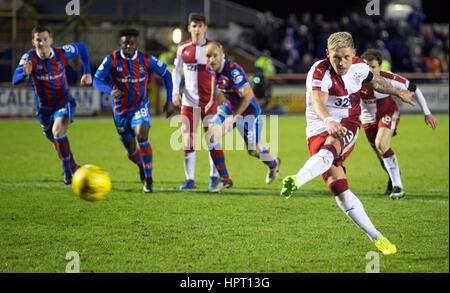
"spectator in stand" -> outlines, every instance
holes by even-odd
[[[281,46],[281,52],[280,57],[283,62],[286,63],[288,59],[292,59],[291,62],[294,63],[299,60],[298,59],[298,54],[299,42],[294,38],[294,34],[287,31]]]
[[[392,71],[391,67],[392,59],[390,53],[384,46],[384,45],[383,41],[379,40],[378,39],[375,43],[376,46],[374,47],[380,51],[382,55],[382,59],[381,68],[383,71]]]
[[[257,23],[254,30],[253,35],[253,42],[256,48],[257,49],[261,51],[267,48],[270,36],[269,35],[269,30],[267,24],[265,15],[263,13],[259,13],[255,16],[257,16]]]
[[[421,10],[420,6],[418,4],[414,4],[416,5],[413,5],[413,12],[410,13],[407,17],[406,21],[409,25],[410,29],[417,34],[420,34],[422,26],[425,21],[426,17],[424,13]]]
[[[395,35],[392,35],[392,49],[393,47],[392,58],[393,62],[392,66],[394,71],[399,72],[412,72],[416,70],[412,65],[410,55],[410,51],[408,47],[407,37],[404,26],[398,23],[398,29],[395,29]]]
[[[298,37],[297,33],[298,31],[299,24],[298,24],[296,15],[293,13],[292,13],[288,15],[288,18],[284,28],[284,33],[292,35],[294,39],[297,39]]]
[[[274,58],[288,65],[289,71],[302,70],[303,64],[308,63],[310,59],[326,59],[325,51],[329,35],[336,31],[349,31],[354,37],[355,45],[360,53],[369,47],[375,47],[382,51],[384,63],[383,68],[387,69],[391,67],[394,72],[448,72],[449,36],[448,25],[424,25],[425,16],[417,4],[413,12],[408,17],[408,22],[393,19],[375,18],[368,18],[354,13],[341,17],[338,22],[325,21],[324,16],[319,13],[312,15],[308,12],[302,13],[299,22],[295,14],[291,13],[287,18],[283,26],[277,27],[270,12],[266,12],[255,29],[255,37],[263,32],[265,37],[254,40],[254,45],[261,51],[268,49]],[[290,52],[296,49],[298,54]],[[306,54],[311,54],[307,56],[303,59]]]
[[[352,29],[351,25],[350,24],[350,18],[347,16],[342,16],[339,23],[339,30],[342,31],[350,32]]]
[[[390,57],[392,56],[393,49],[389,34],[387,30],[384,29],[379,32],[379,41],[382,41],[383,45],[383,46],[388,52]],[[390,58],[390,62],[392,61],[392,58]]]
[[[314,50],[313,38],[309,30],[308,26],[301,24],[299,27],[298,31],[299,39],[298,37],[299,45],[298,49],[299,53],[299,57],[300,59],[306,54],[311,54],[315,51]]]
[[[307,26],[309,30],[310,30],[312,26],[312,22],[311,20],[312,18],[310,13],[308,12],[304,12],[301,16],[301,20],[300,24]]]
[[[286,71],[288,73],[298,73],[299,61],[298,51],[296,50],[290,50],[289,53],[288,57],[286,61],[287,68]]]
[[[310,69],[314,63],[316,61],[313,59],[313,55],[311,53],[307,53],[305,54],[304,54],[298,66],[298,73],[307,73]]]
[[[329,34],[325,31],[325,25],[324,18],[322,14],[319,13],[314,15],[314,21],[312,24],[311,29],[311,33],[313,37],[314,45],[314,49],[316,52],[315,56],[321,58],[316,54],[320,52],[321,53],[326,51],[321,49],[323,49],[322,47],[319,52],[318,47],[319,43],[323,43],[323,42],[325,38],[325,44]]]

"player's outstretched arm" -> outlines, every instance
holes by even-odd
[[[86,45],[82,43],[75,43],[78,47],[79,55],[82,62],[83,69],[83,73],[84,73],[81,78],[80,83],[82,85],[89,85],[93,83],[90,66],[88,51]]]
[[[431,114],[427,114],[429,115],[425,115],[425,122],[426,124],[431,126],[434,131],[436,129],[438,125],[438,120]]]
[[[255,96],[253,91],[249,83],[248,82],[240,89],[241,95],[242,93],[241,98],[239,103],[233,115],[236,117],[244,112],[250,104],[254,96]]]
[[[167,69],[166,72],[161,76],[163,79],[165,84],[166,90],[166,97],[167,95],[166,104],[164,105],[164,109],[166,112],[166,118],[170,117],[174,112],[176,108],[173,103],[172,100],[173,85],[172,81],[172,77],[169,71]]]
[[[378,75],[374,75],[372,80],[367,83],[367,85],[376,91],[381,93],[398,96],[402,101],[409,104],[415,107],[415,103],[410,99],[414,96],[414,92],[412,92],[408,90],[400,90],[396,88],[391,85],[382,77]]]
[[[28,59],[28,54],[25,54],[22,58],[18,66],[17,67],[12,79],[13,85],[15,85],[23,81],[32,72],[32,64],[31,60]]]
[[[80,58],[82,62],[83,70],[83,74],[91,74],[91,70],[90,66],[88,50],[87,51],[87,46],[83,43],[73,43],[72,46],[73,44],[76,48],[76,55],[80,56]]]
[[[415,97],[424,114],[425,122],[426,124],[431,126],[434,131],[437,128],[438,124],[438,120],[432,115],[430,110],[429,109],[425,98],[423,94],[419,88],[416,85],[412,84],[415,89]]]
[[[226,118],[223,124],[223,129],[227,132],[233,129],[233,125],[235,122],[238,116],[241,115],[250,104],[252,99],[253,99],[254,95],[253,91],[249,83],[248,82],[242,86],[240,90],[241,94],[241,97],[239,103],[236,108],[236,109],[232,114],[232,115]]]
[[[108,85],[101,79],[97,77],[94,77],[93,85],[94,87],[95,88],[101,92],[109,94],[113,91],[113,88]]]
[[[91,74],[85,74],[81,77],[80,84],[81,85],[89,85],[93,83],[92,76]]]
[[[205,113],[208,113],[211,108],[214,104],[214,101],[218,91],[216,86],[214,77],[212,77],[211,80],[211,94],[210,99],[208,103],[205,107]]]
[[[329,134],[334,137],[337,138],[343,137],[345,135],[345,131],[341,124],[333,119],[330,115],[326,106],[327,101],[329,96],[327,92],[316,90],[312,90],[310,99],[311,101],[312,108],[317,117],[323,121]]]
[[[90,65],[88,51],[86,45],[83,43],[71,43],[73,44],[66,45],[61,47],[63,50],[68,60],[69,60],[75,57],[75,56],[79,56],[82,62],[83,72],[80,82],[81,85],[88,85],[92,84],[92,78]]]

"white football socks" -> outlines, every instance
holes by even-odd
[[[390,157],[382,159],[384,164],[385,168],[389,175],[393,186],[397,186],[403,189],[403,187],[400,175],[400,171],[397,159],[395,154]]]
[[[218,171],[215,165],[212,156],[211,158],[211,153],[209,152],[210,171],[210,177],[218,177]]]
[[[185,153],[184,156],[184,168],[187,181],[188,180],[194,180],[196,155],[196,153],[194,150],[193,152]]]
[[[298,181],[297,189],[299,188],[307,182],[311,180],[325,172],[331,167],[334,159],[334,156],[332,152],[326,149],[321,149],[318,153],[309,158],[304,165],[295,176]]]
[[[372,242],[375,242],[378,236],[383,236],[374,226],[366,213],[362,204],[360,200],[348,189],[335,197],[337,204],[346,215],[360,228],[366,233]]]

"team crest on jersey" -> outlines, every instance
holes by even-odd
[[[231,73],[232,76],[235,77],[239,76],[240,74],[240,72],[236,69],[234,69]]]
[[[66,45],[62,47],[66,52],[75,53],[75,47],[72,45]]]
[[[37,70],[42,70],[43,68],[44,67],[40,64],[37,65]]]
[[[144,65],[139,65],[139,72],[141,73],[145,73],[145,69]]]
[[[57,62],[57,64],[59,71],[62,71],[64,68],[63,64],[61,63],[63,62]]]
[[[117,71],[120,72],[124,71],[123,70],[122,67],[118,66],[120,67],[117,67]]]

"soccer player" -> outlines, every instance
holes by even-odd
[[[269,184],[275,181],[278,175],[280,163],[280,159],[272,157],[268,149],[260,145],[260,138],[262,127],[262,120],[260,116],[261,110],[243,69],[236,63],[226,59],[221,45],[215,42],[211,42],[206,45],[205,52],[208,69],[213,78],[211,82],[211,88],[214,89],[209,103],[206,107],[206,112],[213,104],[215,91],[220,90],[225,97],[226,101],[218,108],[218,112],[212,119],[206,136],[209,148],[214,148],[220,141],[225,132],[229,131],[238,125],[238,129],[246,144],[248,154],[260,159],[269,168],[266,178],[266,183]],[[233,181],[229,178],[227,179],[222,177],[213,192],[219,192],[225,188],[231,187]],[[215,164],[220,172],[220,164]]]
[[[295,190],[314,178],[320,175],[335,196],[337,204],[350,219],[367,234],[370,239],[383,254],[392,254],[396,252],[396,247],[375,228],[365,211],[361,202],[349,188],[343,163],[353,150],[361,124],[359,117],[361,112],[360,101],[360,92],[362,84],[366,84],[377,91],[398,96],[405,102],[415,105],[411,100],[413,93],[407,90],[398,90],[387,83],[382,77],[372,74],[368,65],[361,59],[355,56],[356,52],[351,34],[344,32],[337,32],[328,37],[327,58],[315,63],[308,73],[306,82],[307,90],[307,105],[306,114],[307,126],[306,130],[308,146],[311,156],[296,175],[288,176],[284,179],[281,194],[288,198],[292,196]]]
[[[52,47],[54,41],[50,29],[44,26],[35,26],[32,31],[32,46],[35,47],[23,55],[13,77],[13,86],[28,78],[31,82],[36,98],[37,115],[46,138],[53,143],[58,155],[62,162],[64,181],[65,184],[71,184],[72,180],[72,174],[80,167],[76,163],[70,147],[69,140],[66,134],[70,123],[73,122],[73,117],[76,107],[76,103],[69,91],[65,69],[69,60],[79,55],[83,66],[83,74],[81,78],[80,84],[85,85],[92,84],[92,79],[88,53],[86,46],[82,43],[73,43],[59,47]]]
[[[195,189],[195,163],[196,159],[195,144],[198,125],[200,118],[203,122],[203,125],[206,131],[210,118],[217,112],[218,100],[218,96],[214,96],[213,105],[207,113],[204,107],[209,103],[211,95],[211,76],[206,69],[206,59],[204,51],[207,43],[206,34],[208,28],[206,17],[197,13],[190,13],[187,28],[191,36],[191,39],[180,44],[177,49],[174,64],[174,69],[172,73],[172,79],[174,84],[173,95],[173,105],[177,107],[181,106],[184,152],[184,167],[186,179],[183,185],[178,188],[182,190]],[[225,164],[224,153],[219,143],[216,148],[209,150],[210,172],[210,177],[208,190],[212,190],[218,184],[218,171],[214,163],[219,161]],[[184,77],[185,85],[182,98],[180,95],[180,85],[182,78],[182,68],[184,71]],[[225,165],[220,171],[220,176],[228,178],[228,174]]]
[[[149,132],[151,125],[150,108],[147,93],[147,86],[150,74],[154,72],[164,79],[167,95],[167,116],[171,115],[174,109],[172,102],[172,81],[170,73],[164,63],[152,56],[137,50],[139,32],[134,29],[121,30],[119,42],[120,50],[114,51],[107,56],[97,70],[94,79],[94,87],[100,91],[111,95],[114,122],[122,143],[126,149],[129,159],[139,167],[141,180],[144,184],[143,193],[153,193],[152,164],[153,157],[151,146],[148,139]],[[108,80],[112,83],[112,87],[104,82]],[[139,146],[137,148],[136,138]]]
[[[364,84],[361,91],[362,104],[361,121],[367,138],[370,144],[377,154],[382,166],[389,175],[389,179],[386,193],[392,199],[400,199],[405,197],[406,195],[403,189],[398,161],[396,155],[390,147],[390,143],[392,138],[396,133],[400,118],[400,114],[397,104],[389,94],[383,94],[373,90]],[[381,76],[389,83],[393,86],[400,89],[407,89],[415,93],[415,96],[425,116],[425,123],[431,126],[434,131],[438,125],[438,120],[431,114],[421,90],[413,83],[401,76],[385,71],[381,71],[382,57],[381,52],[376,49],[367,49],[361,56],[368,64],[372,73]]]

